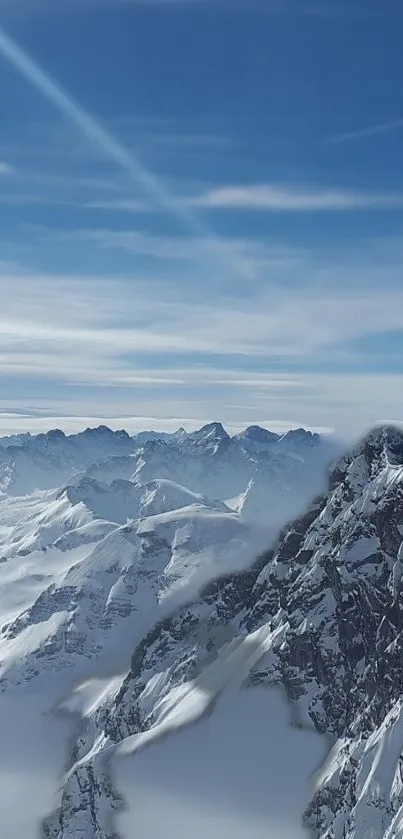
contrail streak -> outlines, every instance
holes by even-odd
[[[386,123],[375,125],[349,132],[336,135],[327,139],[327,144],[337,144],[350,141],[357,139],[388,132],[399,128],[403,128],[403,118]]]
[[[199,237],[214,239],[211,233],[194,213],[172,194],[155,174],[141,164],[134,154],[130,152],[117,140],[55,81],[0,28],[0,53],[58,109],[74,123],[81,132],[126,171],[133,182],[139,185],[162,207],[182,221],[191,233]],[[215,251],[214,244],[224,246],[218,238],[211,243]],[[210,249],[206,242],[206,250]]]

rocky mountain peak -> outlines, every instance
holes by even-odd
[[[213,422],[203,426],[198,430],[189,435],[189,437],[206,439],[208,437],[213,437],[220,439],[230,439],[228,434],[223,426],[220,422]]]
[[[238,435],[237,435],[239,439],[257,443],[268,444],[274,443],[279,439],[279,435],[267,429],[257,425],[253,425],[248,427]]]
[[[285,444],[283,443],[311,446],[316,446],[320,440],[320,435],[304,428],[299,428],[297,429],[292,429],[280,437],[280,443]]]

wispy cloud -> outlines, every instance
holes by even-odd
[[[8,163],[4,161],[0,161],[0,176],[7,176],[12,175],[16,173],[16,169],[11,165]]]
[[[236,385],[232,397],[238,400],[238,408],[228,402],[228,390],[215,388],[211,391],[204,390],[199,402],[192,401],[192,385],[183,384],[180,393],[172,388],[159,388],[144,395],[136,394],[134,415],[132,391],[124,394],[103,388],[98,390],[98,398],[92,390],[90,405],[88,399],[88,386],[80,392],[71,388],[55,394],[50,398],[38,393],[33,398],[0,400],[0,434],[28,431],[34,433],[58,427],[70,433],[81,430],[89,425],[96,426],[105,422],[112,428],[125,428],[132,433],[146,429],[173,431],[182,426],[191,431],[215,418],[222,420],[228,430],[234,433],[251,424],[258,424],[280,432],[303,425],[319,431],[336,429],[338,434],[350,440],[378,422],[380,416],[393,417],[396,423],[403,415],[403,376],[398,374],[382,375],[332,374],[322,375],[306,373],[301,378],[301,399],[297,398],[293,389],[275,394],[255,392],[252,386],[246,391]],[[376,406],[372,396],[377,393]]]
[[[189,199],[193,206],[209,209],[243,209],[286,213],[327,211],[331,212],[384,209],[397,210],[403,208],[403,193],[365,193],[347,190],[327,189],[307,189],[298,187],[264,184],[263,185],[227,186],[213,189],[201,195]]]
[[[134,390],[139,426],[199,423],[214,416],[234,426],[257,422],[274,426],[303,424],[354,430],[376,421],[379,415],[403,415],[403,375],[365,374],[360,370],[361,359],[349,350],[347,343],[380,333],[403,331],[403,292],[382,286],[362,288],[361,293],[333,283],[333,289],[298,289],[290,295],[286,289],[261,287],[259,293],[244,299],[182,300],[179,289],[140,278],[21,275],[4,266],[0,281],[0,342],[1,412],[27,407],[54,413],[99,417],[132,415]],[[16,382],[23,382],[24,399],[16,402]],[[353,373],[330,372],[340,361]],[[326,375],[314,371],[318,363],[327,367]],[[302,365],[313,372],[301,372]]]
[[[338,144],[385,133],[403,128],[403,118],[401,118],[396,120],[366,127],[348,132],[337,134],[331,137],[327,138],[326,142],[329,144]]]
[[[57,374],[54,355],[65,356],[69,379],[82,379],[82,368],[98,370],[96,377],[108,382],[108,368],[127,374],[134,371],[131,360],[136,353],[161,358],[169,356],[247,356],[251,359],[286,359],[300,362],[333,357],[333,349],[364,336],[403,330],[403,292],[380,289],[364,289],[361,294],[344,291],[295,290],[292,295],[280,288],[274,291],[263,287],[259,293],[247,300],[221,298],[208,302],[194,300],[182,301],[179,290],[135,278],[129,282],[121,278],[113,279],[48,277],[29,275],[19,277],[4,275],[0,283],[0,351],[3,355],[2,372],[7,368],[5,353],[22,358],[27,370],[34,362],[35,354],[39,354],[42,370],[46,371],[45,356],[49,356],[50,369]],[[129,324],[127,320],[128,307],[132,313]]]

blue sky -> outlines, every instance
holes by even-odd
[[[0,360],[0,431],[60,425],[69,430],[101,417],[128,428],[193,426],[217,418],[233,429],[256,422],[279,429],[302,424],[353,437],[375,421],[403,419],[403,118],[401,33],[403,10],[399,2],[304,0],[142,0],[0,0]]]

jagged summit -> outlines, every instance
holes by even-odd
[[[220,439],[229,439],[229,436],[222,424],[219,422],[214,422],[207,424],[196,431],[188,435],[189,437],[198,438],[205,438],[213,436]]]
[[[231,443],[231,438],[220,422],[212,422],[204,426],[197,430],[177,439],[178,443],[183,445],[189,451],[203,451],[211,457],[220,455],[228,449]]]
[[[174,443],[183,441],[187,438],[206,438],[209,434],[221,439],[229,439],[230,436],[221,422],[213,421],[192,432],[188,432],[181,426],[176,432],[168,432],[149,430],[142,431],[130,437],[125,429],[113,430],[107,425],[90,426],[79,432],[67,434],[58,428],[36,434],[27,432],[0,437],[0,446],[5,447],[25,447],[36,441],[52,441],[61,440],[78,442],[98,438],[131,440],[140,445],[150,441],[161,440]],[[274,444],[281,441],[316,444],[320,438],[319,435],[303,428],[291,430],[281,435],[266,428],[258,425],[251,425],[232,437],[232,439],[261,443]]]
[[[236,435],[237,439],[249,441],[255,443],[271,444],[280,439],[279,435],[258,425],[253,425],[248,427],[243,431]]]
[[[79,433],[71,436],[79,439],[82,435],[88,437],[95,437],[99,436],[121,438],[126,438],[130,440],[128,433],[124,429],[120,429],[115,431],[106,425],[102,424],[97,427],[87,427],[84,431]]]
[[[288,443],[293,444],[301,444],[309,446],[313,446],[317,445],[320,439],[320,435],[303,428],[296,429],[292,429],[282,435],[279,439],[280,444]]]
[[[57,429],[52,429],[47,432],[43,434],[39,434],[38,437],[39,439],[43,439],[45,438],[49,440],[65,440],[66,438],[66,434],[60,429],[55,428]]]
[[[362,483],[374,476],[387,466],[403,466],[403,429],[389,425],[380,425],[371,430],[346,454],[336,460],[331,470],[331,488],[344,481],[358,480]]]
[[[382,452],[387,458],[392,460],[399,464],[403,464],[403,428],[389,424],[382,424],[371,430],[364,438],[358,446],[362,449],[364,453],[372,449],[374,453],[380,454]]]

